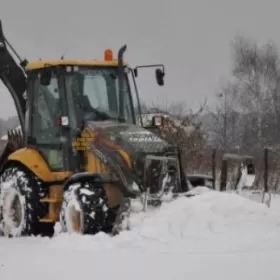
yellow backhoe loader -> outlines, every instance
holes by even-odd
[[[151,129],[161,124],[161,118],[155,117],[150,128],[143,127],[140,114],[140,124],[136,123],[135,107],[140,109],[138,93],[135,80],[141,67],[155,67],[156,80],[160,87],[164,85],[165,70],[163,64],[139,66],[132,68],[122,60],[127,46],[121,47],[115,60],[110,49],[105,50],[103,60],[82,61],[69,59],[28,61],[22,60],[5,36],[0,21],[0,78],[9,91],[14,100],[21,126],[21,133],[9,132],[7,141],[1,141],[2,155],[0,162],[0,229],[4,236],[14,237],[34,235],[53,236],[55,222],[60,222],[63,231],[84,234],[93,234],[102,231],[110,234],[120,232],[123,220],[129,215],[131,199],[138,198],[148,193],[151,200],[157,200],[167,193],[187,192],[187,182],[181,166],[179,149],[153,134]],[[133,91],[136,96],[136,104],[133,104]]]

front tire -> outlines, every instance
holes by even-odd
[[[62,205],[60,219],[62,230],[64,232],[83,234],[88,234],[92,235],[102,231],[107,233],[111,232],[117,215],[118,207],[113,209],[108,207],[107,198],[105,194],[105,191],[102,185],[94,185],[91,183],[85,182],[71,184],[68,189],[64,193],[64,197]]]
[[[47,190],[43,188],[43,184],[40,184],[39,179],[33,174],[25,168],[20,166],[10,166],[0,175],[0,228],[5,236],[14,237],[35,235],[52,236],[54,232],[54,224],[44,224],[39,222],[39,219],[47,214],[47,207],[39,203],[40,198],[46,196]]]

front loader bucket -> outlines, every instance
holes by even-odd
[[[22,133],[19,131],[11,130],[13,131],[8,131],[7,138],[8,139],[1,139],[0,142],[0,172],[1,172],[4,165],[6,163],[9,156],[11,154],[15,151],[25,146],[24,139]]]

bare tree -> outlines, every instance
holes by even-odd
[[[214,135],[214,140],[215,146],[224,150],[232,149],[239,145],[240,129],[238,121],[240,116],[236,108],[236,88],[234,84],[230,83],[223,85],[220,91],[217,95],[218,103],[214,112],[210,112],[213,120],[211,130]]]
[[[262,148],[265,145],[275,145],[279,140],[280,134],[279,130],[280,124],[280,84],[279,59],[276,47],[271,43],[259,47],[257,43],[250,39],[242,37],[236,37],[232,44],[233,54],[233,64],[231,82],[221,88],[218,98],[218,105],[215,112],[213,112],[214,126],[214,133],[216,136],[216,142],[225,149],[234,148],[233,146],[238,146],[244,149]]]
[[[259,148],[267,143],[270,137],[270,132],[273,132],[275,127],[275,121],[273,121],[275,114],[279,115],[279,103],[278,99],[279,91],[277,85],[279,85],[278,80],[279,75],[278,70],[278,56],[276,48],[273,44],[267,44],[261,47],[251,40],[241,37],[237,37],[234,42],[234,56],[233,75],[236,80],[236,84],[238,88],[238,96],[240,107],[245,116],[246,132],[247,145],[252,146],[253,145]]]

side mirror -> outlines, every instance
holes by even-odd
[[[162,64],[151,64],[149,65],[144,65],[136,66],[133,70],[135,78],[136,77],[138,77],[138,69],[141,68],[151,68],[160,67],[155,70],[155,74],[157,83],[159,86],[163,86],[164,84],[164,80],[165,74],[164,65]]]
[[[46,68],[42,70],[40,74],[40,84],[44,86],[49,86],[51,81],[52,75],[52,71],[50,69]]]
[[[164,84],[164,79],[165,73],[159,68],[155,70],[155,72],[156,80],[159,86],[163,86]]]

